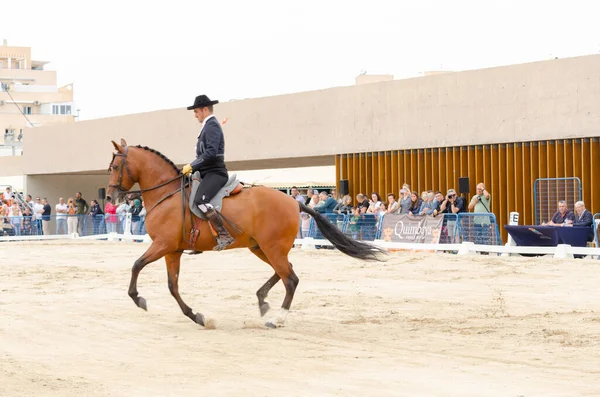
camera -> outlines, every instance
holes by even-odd
[[[476,196],[479,201],[481,201],[481,197],[482,196],[478,195]]]

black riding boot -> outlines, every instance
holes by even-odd
[[[218,234],[217,239],[217,246],[212,249],[218,251],[222,250],[226,248],[234,242],[235,240],[229,233],[224,226],[222,219],[215,209],[211,207],[204,213],[207,217],[209,221],[215,228]]]

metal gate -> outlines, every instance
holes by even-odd
[[[543,178],[537,179],[534,183],[534,203],[535,225],[540,225],[541,223],[550,221],[558,209],[558,201],[565,200],[569,209],[573,211],[575,202],[582,200],[582,191],[580,178],[575,177],[568,178]]]

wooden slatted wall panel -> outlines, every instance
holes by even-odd
[[[397,194],[404,182],[420,193],[424,190],[440,190],[444,195],[449,187],[458,190],[458,177],[468,177],[470,181],[470,193],[466,198],[468,202],[474,193],[477,183],[484,182],[492,195],[491,209],[495,214],[501,227],[503,241],[508,238],[502,226],[508,222],[508,216],[511,211],[520,212],[520,224],[532,224],[534,220],[534,181],[539,178],[575,177],[581,179],[583,199],[589,212],[600,212],[600,183],[596,183],[600,175],[600,137],[589,138],[502,144],[439,148],[420,150],[398,150],[383,152],[347,154],[336,156],[336,174],[349,181],[350,194],[354,201],[358,193],[370,194],[374,190],[384,198],[390,192]],[[564,195],[565,191],[552,191],[548,189],[545,193],[551,196],[548,205],[552,206]],[[573,208],[574,203],[569,202],[569,208]]]

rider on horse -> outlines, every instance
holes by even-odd
[[[200,185],[194,198],[194,202],[205,215],[218,233],[217,240],[218,245],[214,249],[218,251],[222,250],[234,242],[234,238],[229,233],[223,225],[222,217],[210,203],[210,201],[228,181],[228,172],[224,160],[224,135],[220,124],[213,114],[213,105],[217,104],[218,100],[211,101],[205,94],[196,97],[193,105],[186,108],[194,111],[194,115],[202,125],[196,146],[196,159],[182,168],[182,173],[186,175],[199,171],[202,179]]]

